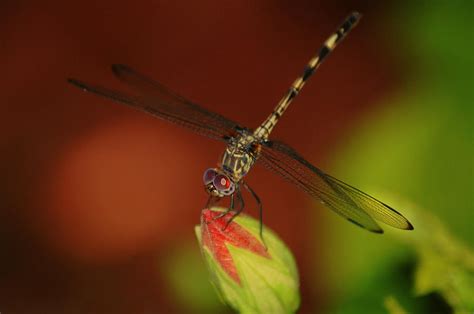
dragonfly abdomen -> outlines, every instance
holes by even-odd
[[[360,18],[360,14],[354,11],[337,30],[325,41],[323,46],[319,50],[317,54],[308,62],[301,76],[295,80],[285,95],[280,101],[273,111],[261,125],[254,131],[254,136],[260,139],[266,140],[278,121],[294,98],[298,95],[306,82],[322,63],[330,53],[337,45],[357,23]]]

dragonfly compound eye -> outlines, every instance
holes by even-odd
[[[226,191],[230,189],[231,187],[232,182],[231,181],[227,176],[220,174],[216,176],[215,177],[213,181],[214,186],[220,191]]]
[[[203,179],[204,184],[206,185],[212,182],[216,176],[216,174],[217,174],[215,170],[211,168],[209,168],[204,172]]]

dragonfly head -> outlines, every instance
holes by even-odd
[[[209,168],[204,172],[203,179],[206,191],[212,196],[221,197],[227,196],[233,194],[235,190],[235,184],[222,170],[215,168]]]

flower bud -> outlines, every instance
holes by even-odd
[[[240,215],[228,224],[229,220],[235,213],[229,213],[220,218],[224,209],[220,208],[202,209],[201,216],[201,225],[195,228],[196,234],[209,269],[211,274],[211,280],[223,300],[240,313],[294,313],[298,309],[300,301],[298,273],[294,259],[290,251],[274,232],[265,227],[263,234],[265,245],[259,235],[259,221],[245,215]]]

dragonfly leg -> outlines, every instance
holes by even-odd
[[[230,207],[226,210],[221,213],[213,218],[215,220],[223,217],[233,210],[234,208],[234,195],[233,193],[230,197]]]
[[[225,230],[228,226],[243,210],[245,206],[245,205],[241,192],[240,188],[236,189],[237,197],[239,200],[241,205],[240,207],[232,216],[227,222],[225,227],[222,229]]]
[[[210,195],[206,203],[205,208],[209,208],[211,204],[212,199],[212,195],[211,197]]]
[[[265,248],[267,248],[263,235],[263,209],[262,204],[260,199],[254,190],[248,185],[244,182],[242,182],[243,186],[250,192],[255,199],[258,205],[259,209],[259,216],[260,220],[259,233],[260,237]]]
[[[237,195],[240,202],[240,211],[239,213],[244,209],[245,205],[244,200],[241,193],[240,188]]]
[[[210,195],[205,206],[205,208],[209,209],[209,208],[214,206],[220,199],[221,198],[217,197],[211,195],[211,197]]]

